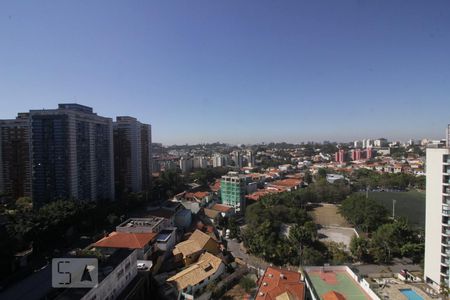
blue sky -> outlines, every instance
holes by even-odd
[[[347,1],[262,1],[211,1],[110,1],[7,1],[0,1],[0,118],[14,118],[17,112],[32,109],[56,107],[57,103],[74,102],[92,106],[97,113],[105,116],[130,115],[153,125],[153,140],[167,144],[223,141],[231,143],[248,143],[278,141],[294,142],[331,140],[344,141],[360,138],[385,136],[391,139],[423,138],[442,138],[450,117],[450,0],[414,1]]]

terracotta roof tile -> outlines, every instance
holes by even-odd
[[[177,286],[178,290],[182,290],[189,286],[194,286],[216,273],[219,269],[222,263],[221,259],[207,252],[205,252],[199,257],[198,261],[189,267],[171,277],[166,281],[173,282]]]
[[[234,208],[231,207],[226,205],[220,204],[215,204],[210,208],[213,210],[215,210],[221,212],[226,212],[224,213],[228,212]]]
[[[156,238],[157,234],[152,232],[150,233],[138,233],[116,232],[112,232],[109,236],[105,237],[94,244],[95,247],[116,248],[139,249],[144,248],[146,244],[147,244]]]
[[[267,300],[286,299],[290,299],[303,300],[305,293],[305,286],[303,282],[301,282],[301,274],[297,272],[285,270],[280,269],[272,267],[268,267],[265,272],[263,277],[261,278],[259,287],[256,296],[255,300]]]

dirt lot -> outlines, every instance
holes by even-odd
[[[318,229],[319,236],[321,241],[332,241],[338,243],[343,243],[346,247],[347,250],[349,246],[352,238],[355,234],[354,230],[351,228],[338,228],[334,227],[332,228],[323,228],[319,230]]]
[[[321,241],[333,241],[339,243],[344,243],[348,247],[352,237],[355,233],[352,228],[352,227],[338,212],[338,207],[333,204],[322,204],[322,206],[316,208],[310,212],[313,219],[316,224],[319,224],[323,227],[318,231]]]
[[[238,300],[244,299],[249,296],[248,295],[243,288],[241,288],[239,284],[238,284],[233,287],[233,288],[226,292],[223,298],[227,299],[231,299]]]
[[[322,204],[322,206],[316,208],[312,211],[310,213],[313,218],[314,222],[321,225],[325,227],[331,226],[340,227],[352,227],[338,212],[338,207],[333,204]]]

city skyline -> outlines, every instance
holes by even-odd
[[[137,2],[132,4],[116,2],[78,3],[45,2],[39,3],[10,1],[0,3],[0,36],[5,42],[0,51],[0,97],[2,105],[0,119],[13,119],[19,113],[32,109],[53,108],[59,103],[72,102],[90,106],[100,115],[112,118],[123,115],[133,116],[153,126],[155,142],[161,142],[165,145],[222,141],[230,144],[269,142],[344,141],[381,136],[393,140],[419,139],[424,138],[439,139],[444,137],[442,130],[448,124],[448,115],[442,107],[447,104],[450,91],[450,62],[447,58],[450,48],[450,3],[443,1],[429,3],[414,1],[367,3],[359,1],[309,3],[293,1],[280,3],[266,1],[213,3],[205,1],[168,3],[160,2]]]

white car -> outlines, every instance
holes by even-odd
[[[144,270],[148,267],[143,263],[138,263],[137,265],[137,269],[140,270]]]

